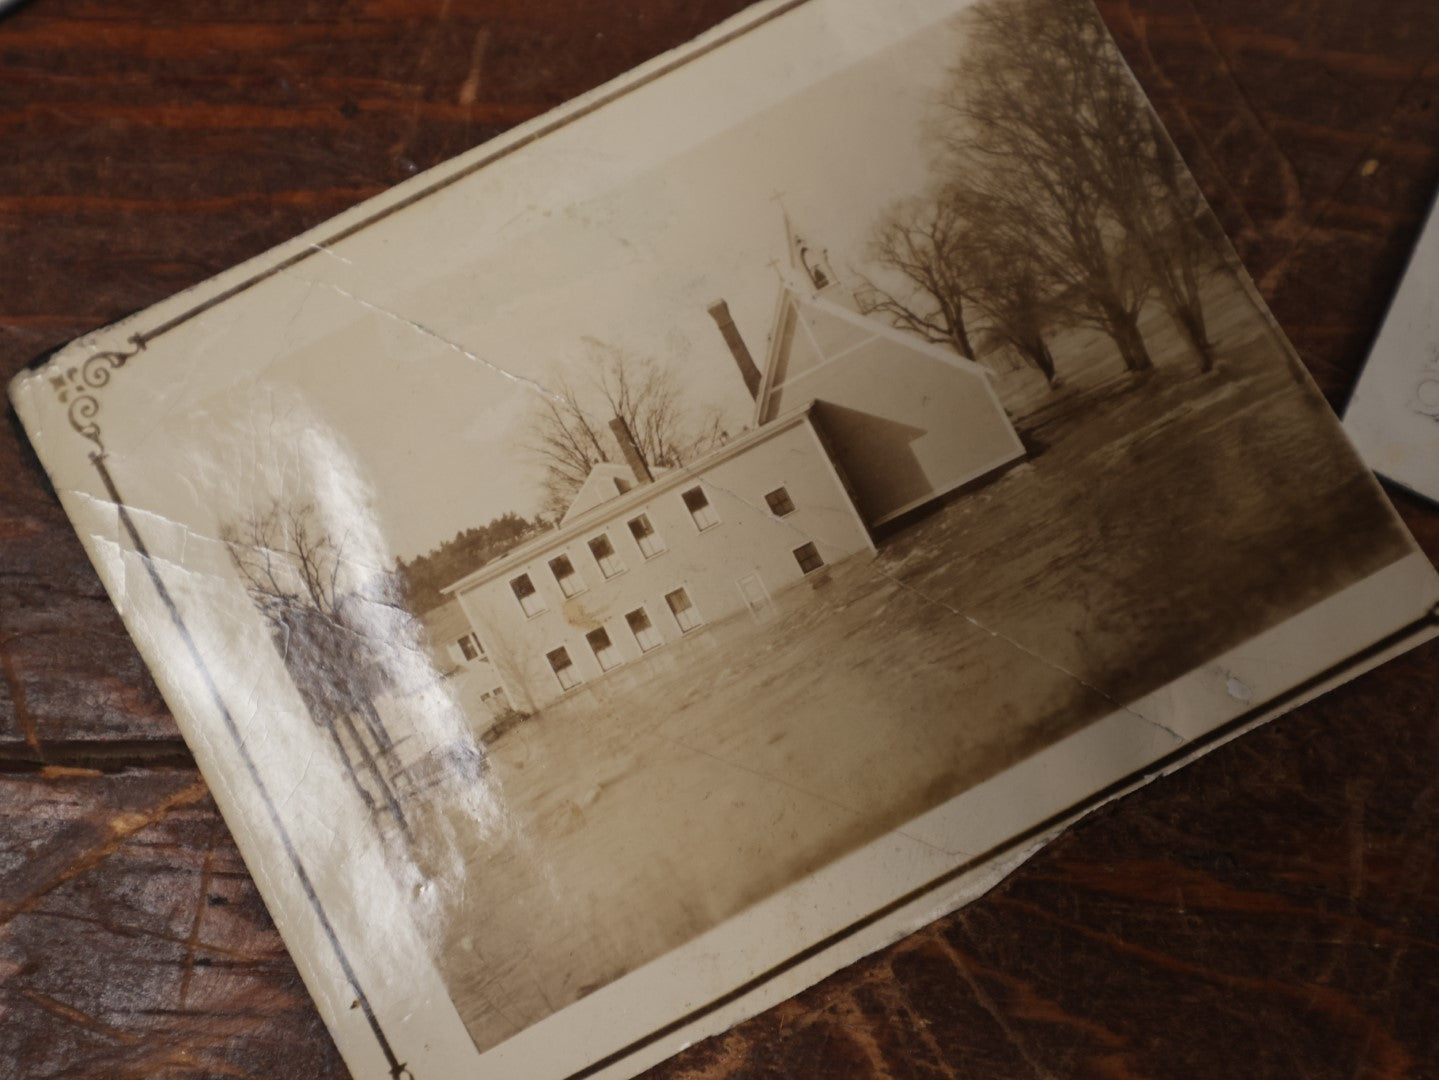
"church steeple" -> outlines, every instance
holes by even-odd
[[[827,249],[814,245],[795,228],[787,209],[781,203],[791,271],[795,272],[818,294],[841,293],[840,282],[830,263]]]

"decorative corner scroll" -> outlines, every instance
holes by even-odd
[[[143,342],[137,338],[132,349],[123,352],[111,351],[97,353],[88,357],[81,363],[52,371],[49,375],[49,381],[60,403],[66,406],[69,423],[76,432],[96,445],[100,454],[105,452],[97,417],[100,411],[100,400],[95,392],[110,383],[112,372],[124,366],[126,362],[143,348]]]

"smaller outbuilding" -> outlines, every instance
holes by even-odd
[[[782,276],[763,366],[756,366],[723,300],[709,307],[755,404],[754,421],[757,428],[799,405],[815,402],[815,414],[867,525],[874,528],[989,475],[1023,457],[1025,449],[998,397],[988,371],[979,364],[860,311],[852,293],[842,285],[823,252],[815,253],[785,218],[791,266]]]

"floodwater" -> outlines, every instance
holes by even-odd
[[[672,645],[626,675],[598,680],[512,729],[490,747],[490,780],[510,817],[504,836],[477,839],[464,850],[438,958],[461,1014],[482,1050],[694,936],[747,906],[1352,582],[1409,553],[1408,542],[1318,402],[1303,392],[1241,294],[1233,289],[1210,307],[1224,355],[1219,372],[1200,376],[1166,326],[1148,327],[1159,370],[1139,380],[1122,372],[1098,340],[1075,338],[1064,390],[1039,397],[1020,426],[1034,454],[994,482],[958,497],[882,540],[878,556],[858,556],[777,598],[779,614],[763,624],[741,615]]]

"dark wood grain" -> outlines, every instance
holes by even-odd
[[[1439,662],[1431,644],[1090,817],[980,902],[652,1072],[653,1077],[1439,1077]],[[681,42],[744,5],[738,0],[683,4],[675,0],[325,0],[172,6],[93,0],[34,0],[0,24],[0,377],[47,349],[198,281]],[[172,723],[13,421],[0,428],[0,1075],[32,1077],[343,1076],[343,1071]],[[1104,0],[1100,8],[1274,310],[1332,403],[1345,399],[1439,177],[1439,25],[1429,0]],[[1439,512],[1402,493],[1394,497],[1431,556],[1439,555]]]
[[[0,974],[4,987],[4,1022],[0,1024],[0,1075],[127,1077],[344,1075],[342,1066],[200,778],[191,770],[137,769],[118,774],[53,768],[26,778],[8,777],[0,805],[0,926]]]

